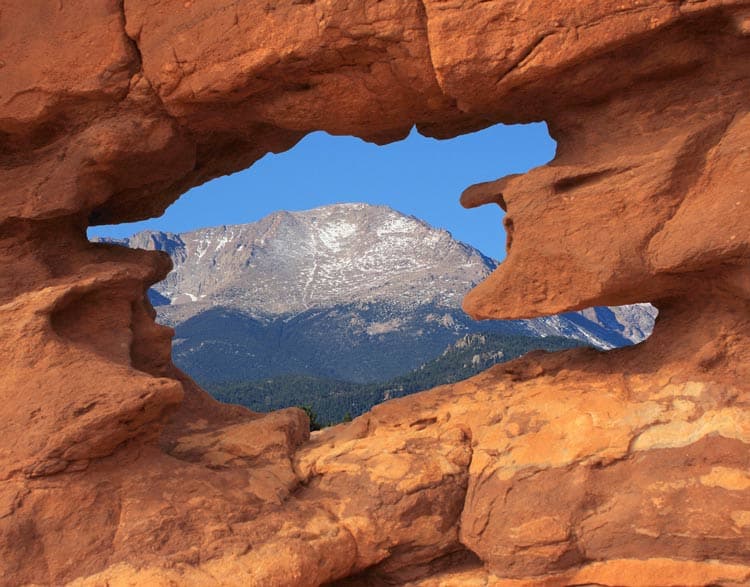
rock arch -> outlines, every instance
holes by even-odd
[[[386,0],[264,1],[61,1],[56,8],[7,0],[0,4],[0,256],[3,274],[0,283],[0,417],[4,440],[0,453],[0,562],[7,584],[120,581],[311,586],[357,574],[357,582],[435,585],[477,580],[525,584],[738,584],[750,579],[750,464],[748,416],[750,253],[749,177],[750,5],[743,0],[516,3]],[[448,137],[492,124],[546,120],[559,147],[555,159],[543,168],[467,189],[464,204],[497,203],[507,208],[514,230],[508,261],[466,298],[465,308],[476,317],[526,318],[593,305],[654,301],[662,313],[654,335],[645,345],[604,355],[578,351],[522,359],[465,382],[386,404],[350,424],[327,431],[306,444],[305,418],[293,409],[261,417],[214,402],[170,364],[170,330],[156,325],[144,291],[170,269],[165,256],[87,242],[86,226],[154,217],[191,186],[250,165],[265,153],[289,148],[306,133],[318,129],[384,143],[404,136],[414,124],[426,135]]]

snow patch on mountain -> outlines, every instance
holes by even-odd
[[[450,233],[387,207],[357,203],[331,205],[305,211],[277,212],[251,224],[212,227],[180,234],[145,231],[119,242],[127,246],[168,252],[175,266],[165,280],[155,285],[153,299],[158,299],[159,321],[174,326],[210,309],[222,306],[262,320],[273,320],[313,310],[375,303],[391,309],[389,317],[361,326],[372,337],[403,328],[416,308],[432,307],[445,309],[446,328],[459,314],[462,297],[496,268],[497,263],[473,248],[452,238]],[[605,349],[644,339],[652,329],[656,311],[649,303],[615,308],[593,308],[574,313],[513,322],[514,329],[539,336],[563,336],[577,339]],[[464,333],[455,325],[457,337]]]

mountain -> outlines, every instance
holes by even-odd
[[[255,223],[208,228],[181,234],[145,231],[121,242],[129,247],[166,251],[173,259],[174,269],[166,279],[153,288],[170,304],[160,303],[161,319],[174,325],[211,307],[230,307],[258,317],[296,314],[310,309],[344,304],[381,301],[407,308],[429,303],[458,308],[464,291],[483,279],[497,264],[475,249],[453,239],[447,231],[436,229],[413,217],[403,215],[387,207],[362,204],[338,204],[301,212],[276,212]]]
[[[149,293],[161,322],[175,326],[174,362],[204,384],[271,378],[291,374],[357,382],[381,382],[403,374],[431,360],[466,334],[482,334],[570,338],[604,349],[631,344],[645,338],[651,330],[656,310],[648,304],[596,309],[531,320],[474,322],[459,309],[464,294],[489,274],[498,263],[473,248],[452,238],[449,233],[387,207],[362,204],[337,204],[300,212],[276,212],[255,223],[208,228],[181,234],[145,231],[119,242],[127,246],[167,252],[174,261],[174,270]]]

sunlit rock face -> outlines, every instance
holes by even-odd
[[[750,4],[745,0],[586,2],[262,2],[131,0],[94,3],[66,0],[52,7],[4,0],[0,3],[0,357],[0,427],[0,575],[2,583],[316,585],[341,579],[351,584],[644,585],[741,585],[750,581],[750,383],[750,231],[749,182]],[[653,337],[638,347],[612,352],[578,351],[526,357],[461,383],[380,405],[372,413],[309,438],[303,413],[292,409],[264,416],[215,403],[171,365],[169,328],[156,326],[144,293],[170,270],[165,255],[87,242],[86,226],[152,217],[191,186],[250,165],[267,152],[288,149],[305,134],[317,129],[384,142],[404,137],[413,125],[429,136],[448,137],[496,123],[546,120],[559,148],[552,163],[525,174],[470,188],[463,196],[466,206],[495,202],[507,208],[508,260],[466,298],[464,308],[475,317],[524,318],[600,305],[653,302],[661,312]]]

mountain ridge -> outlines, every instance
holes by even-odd
[[[588,309],[575,313],[525,320],[476,322],[460,309],[463,296],[497,267],[497,262],[469,245],[453,239],[447,230],[435,228],[422,220],[383,206],[348,202],[301,211],[278,211],[253,223],[217,226],[181,233],[144,231],[116,242],[127,246],[168,252],[174,263],[173,272],[149,291],[160,321],[176,328],[173,350],[174,362],[205,385],[218,381],[247,380],[279,376],[289,372],[364,383],[400,376],[436,357],[462,336],[480,333],[570,338],[604,350],[645,339],[653,325],[654,308],[646,305]]]
[[[465,284],[475,285],[497,266],[497,262],[470,246],[455,240],[448,231],[431,227],[421,219],[402,214],[388,207],[357,203],[327,205],[307,211],[279,211],[252,223],[212,227],[181,233],[143,231],[129,238],[116,241],[131,247],[166,251],[173,260],[174,270],[153,289],[170,302],[170,309],[160,308],[160,317],[169,324],[180,323],[205,308],[220,305],[240,309],[254,316],[288,314],[341,303],[368,302],[383,299],[410,307],[432,302],[459,308],[461,296],[456,291]],[[430,251],[432,247],[439,249],[446,260],[437,267]]]

